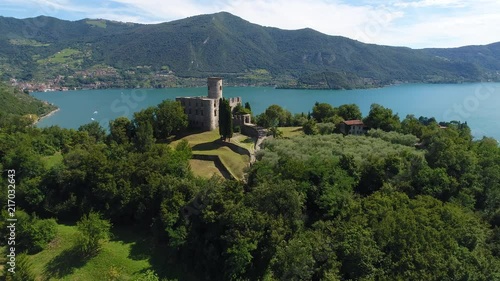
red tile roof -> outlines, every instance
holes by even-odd
[[[360,126],[364,126],[364,123],[360,120],[348,120],[343,122],[346,123],[344,124],[351,126],[356,125]]]

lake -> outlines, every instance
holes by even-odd
[[[337,106],[350,103],[354,103],[359,106],[364,116],[368,114],[371,103],[377,103],[390,108],[403,119],[407,114],[413,114],[418,118],[419,116],[434,117],[439,121],[447,121],[456,120],[468,123],[475,137],[489,136],[500,140],[500,83],[469,83],[465,84],[403,84],[390,86],[382,88],[354,90],[310,90],[276,89],[268,87],[224,87],[223,92],[224,97],[242,97],[243,102],[249,102],[255,115],[261,113],[270,105],[277,104],[294,113],[307,112],[311,110],[315,102],[325,102]],[[38,92],[31,95],[54,104],[61,109],[55,114],[40,121],[37,126],[42,127],[57,125],[66,128],[76,128],[93,120],[98,121],[103,127],[107,128],[109,121],[120,116],[126,116],[132,119],[133,113],[147,107],[157,105],[163,100],[183,96],[207,96],[207,87],[198,88],[128,89],[84,90],[61,92]]]

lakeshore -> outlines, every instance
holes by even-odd
[[[33,124],[33,125],[37,125],[38,123],[44,119],[52,116],[60,110],[59,106],[58,108],[57,108],[46,114],[38,118],[38,120],[36,120]]]

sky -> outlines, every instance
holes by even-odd
[[[367,43],[395,46],[404,46],[414,48],[426,48],[435,47],[444,48],[471,45],[482,45],[500,41],[500,0],[351,0],[237,0],[113,0],[0,0],[0,16],[27,18],[42,15],[51,16],[67,20],[79,20],[85,18],[100,18],[125,22],[148,23],[166,22],[202,14],[209,14],[224,11],[231,13],[253,23],[285,29],[311,28],[326,34],[344,36]]]

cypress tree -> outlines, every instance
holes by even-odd
[[[219,104],[219,132],[221,136],[222,137],[220,138],[225,140],[232,137],[233,133],[233,125],[231,108],[229,102],[225,99],[221,98]]]
[[[224,139],[225,132],[226,130],[225,128],[226,124],[225,120],[226,118],[225,116],[226,112],[224,108],[224,99],[222,98],[220,98],[219,103],[219,117],[218,122],[219,120],[219,133],[221,137],[221,139]]]
[[[250,111],[251,113],[251,107],[249,103],[250,102],[246,102],[244,107]]]

